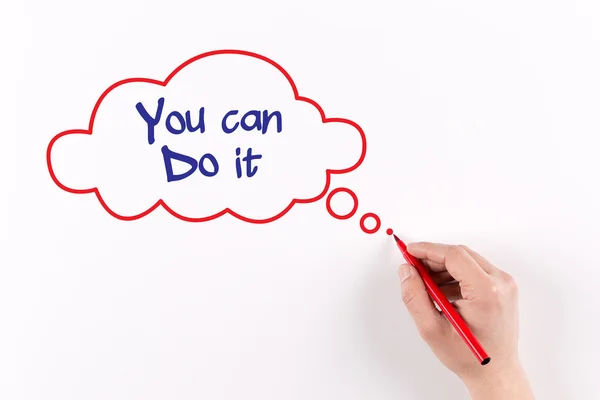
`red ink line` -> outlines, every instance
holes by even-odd
[[[379,229],[381,225],[381,221],[379,217],[376,214],[372,213],[366,213],[361,217],[360,222],[360,226],[363,231],[364,232],[368,234],[372,234],[377,232]],[[376,224],[374,228],[370,229],[366,228],[365,223],[365,222],[367,218],[372,218],[374,219]]]
[[[326,202],[326,208],[329,214],[333,217],[340,220],[345,220],[351,218],[357,212],[358,206],[358,198],[356,194],[351,190],[342,186],[331,191],[327,197]],[[346,214],[342,215],[338,214],[334,212],[331,206],[331,201],[334,195],[340,192],[348,193],[351,197],[353,202],[353,206],[350,212]]]

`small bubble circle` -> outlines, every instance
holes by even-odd
[[[365,213],[360,220],[360,226],[363,231],[364,232],[368,234],[372,234],[377,232],[379,229],[381,225],[381,221],[379,217],[376,214],[372,213]],[[366,228],[365,223],[365,221],[369,218],[370,218],[374,219],[375,223],[375,224],[374,228],[370,229]]]
[[[386,231],[387,236],[388,235],[392,235],[393,234],[393,230],[390,228],[389,227]]]
[[[358,208],[358,199],[355,193],[351,190],[347,188],[341,187],[335,189],[331,191],[327,197],[326,202],[326,207],[329,214],[333,217],[337,219],[343,220],[351,218],[356,212]],[[346,214],[338,214],[333,211],[331,204],[332,199],[336,194],[342,192],[343,192],[351,196],[353,204],[353,208]]]

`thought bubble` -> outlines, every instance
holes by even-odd
[[[350,189],[343,187],[333,189],[327,196],[326,201],[326,208],[329,214],[333,217],[340,220],[344,220],[352,218],[358,210],[359,205],[358,196]],[[368,234],[373,234],[379,231],[381,224],[381,220],[379,216],[373,212],[369,212],[360,217],[359,225],[362,231]],[[347,213],[342,213],[335,211],[333,205],[334,198],[338,197],[344,192],[349,198],[351,203],[350,209]],[[371,220],[373,221],[373,228],[366,227],[366,223]],[[386,231],[386,235],[392,235],[393,231],[390,227]]]
[[[47,150],[47,164],[52,179],[62,190],[77,194],[94,194],[109,215],[122,220],[136,220],[161,207],[177,218],[192,222],[204,222],[229,214],[245,222],[266,223],[282,218],[295,204],[315,202],[323,198],[329,190],[332,175],[348,173],[360,166],[366,155],[366,137],[360,125],[348,119],[327,117],[322,108],[313,100],[300,96],[292,78],[280,65],[262,55],[238,50],[220,50],[199,55],[181,64],[163,81],[145,78],[126,79],[113,84],[101,95],[92,111],[88,128],[63,131],[52,139]]]

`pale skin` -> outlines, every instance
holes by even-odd
[[[468,389],[473,400],[533,400],[534,396],[527,377],[519,359],[518,349],[519,324],[517,287],[513,277],[493,265],[480,255],[466,246],[456,246],[424,242],[408,244],[408,252],[423,261],[434,279],[449,299],[454,301],[454,306],[491,357],[491,363],[482,367],[446,318],[436,308],[415,268],[406,264],[400,266],[399,271],[404,302],[417,327],[419,333],[442,363],[462,380]]]

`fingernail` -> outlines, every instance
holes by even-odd
[[[405,265],[401,265],[399,274],[401,281],[402,282],[403,282],[412,275],[413,271],[414,268],[411,266],[407,264],[403,264]]]

